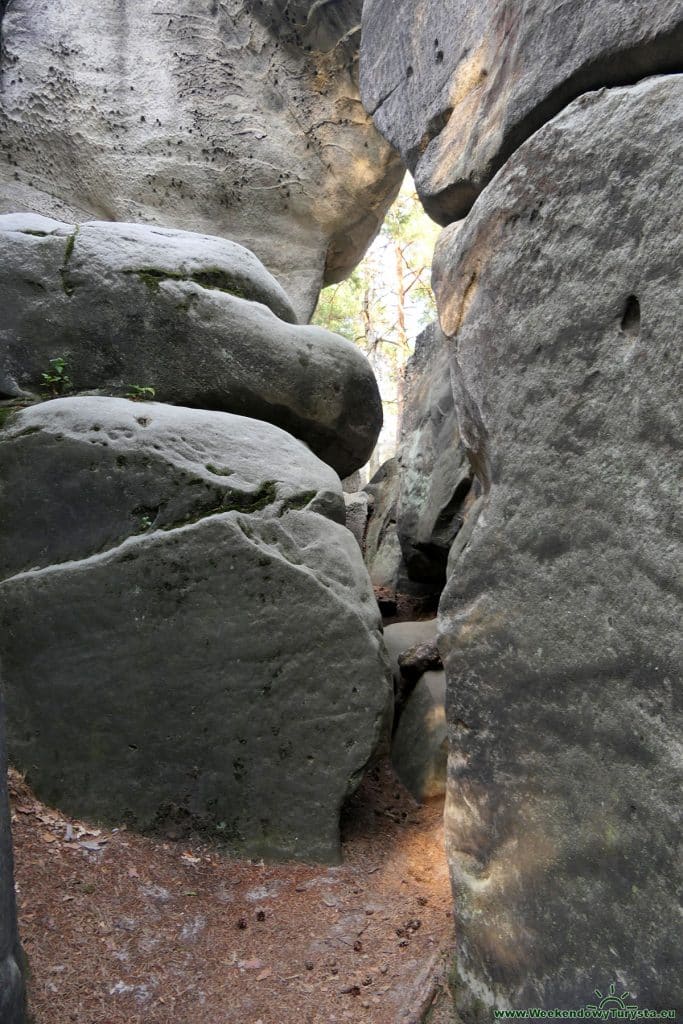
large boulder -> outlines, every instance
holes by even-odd
[[[440,642],[448,676],[450,756],[446,829],[455,900],[459,1004],[465,1020],[490,1021],[491,1007],[580,1009],[612,981],[640,1008],[659,1009],[683,1006],[678,896],[683,885],[678,801],[681,783],[681,546],[676,514],[681,466],[677,419],[683,387],[675,349],[683,314],[680,257],[683,76],[670,76],[584,95],[522,145],[480,197],[460,232],[448,233],[438,253],[435,280],[443,328],[450,337],[461,431],[486,493],[451,550],[451,578],[440,605]],[[633,6],[646,32],[654,14],[663,25],[670,5]],[[586,6],[585,24],[603,38],[595,19],[605,4]],[[560,21],[551,27],[568,55],[573,52]]]
[[[360,0],[338,2],[238,0],[167,0],[161,10],[156,0],[54,3],[50,0],[17,0],[0,4],[0,156],[0,212],[33,211],[64,221],[104,220],[141,221],[232,238],[250,248],[286,287],[302,320],[312,313],[322,281],[338,281],[351,271],[378,230],[404,172],[399,160],[377,132],[360,102],[357,83]]]
[[[604,86],[626,84],[653,73],[679,70],[683,48],[683,8],[678,0],[595,0],[580,4],[548,0],[364,0],[361,55],[361,94],[380,131],[396,148],[411,171],[428,213],[444,225],[465,215],[483,187],[521,143],[581,93]]]
[[[10,813],[7,795],[6,780],[7,765],[5,747],[4,707],[0,696],[0,1021],[4,1024],[23,1024],[25,1003],[22,967],[23,959],[17,932]]]
[[[460,528],[477,491],[469,461],[460,437],[450,377],[449,347],[437,323],[431,324],[417,338],[414,353],[405,370],[399,460],[399,482],[396,514],[397,532],[407,573],[412,580],[431,585],[438,597],[446,581],[446,566],[451,545]]]
[[[317,327],[297,325],[285,292],[248,249],[220,238],[139,225],[111,223],[64,224],[34,215],[0,215],[0,393],[18,395],[23,390],[38,391],[52,358],[64,358],[73,390],[105,389],[124,394],[132,387],[153,387],[161,401],[233,412],[273,422],[306,442],[343,476],[362,466],[370,455],[382,424],[381,402],[373,372],[364,354],[346,339]]]
[[[9,752],[42,798],[74,814],[151,829],[185,824],[214,833],[240,855],[335,859],[339,854],[339,812],[385,735],[390,707],[390,677],[377,608],[356,541],[343,525],[344,507],[339,479],[302,444],[272,425],[228,414],[101,397],[79,397],[49,401],[9,416],[0,435],[0,474],[3,508],[0,598],[0,654],[7,688]]]

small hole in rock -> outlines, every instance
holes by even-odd
[[[627,298],[624,312],[621,323],[621,331],[629,337],[637,337],[640,332],[641,318],[640,304],[638,299],[635,295],[631,295]]]

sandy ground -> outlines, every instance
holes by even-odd
[[[10,773],[20,927],[31,969],[30,1008],[36,1024],[333,1024],[417,1024],[428,1011],[437,978],[452,950],[452,911],[444,851],[441,804],[418,807],[396,779],[388,763],[374,768],[347,808],[344,820],[344,861],[341,867],[318,867],[294,863],[280,865],[235,861],[204,842],[159,840],[77,822],[41,805],[16,773]]]

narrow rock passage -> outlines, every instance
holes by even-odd
[[[385,762],[372,770],[344,812],[344,863],[332,868],[289,863],[280,865],[228,860],[216,846],[186,837],[153,840],[121,831],[109,831],[69,819],[39,803],[15,772],[10,777],[21,933],[31,966],[31,1004],[36,1024],[291,1024],[407,1024],[421,1020],[452,949],[452,919],[440,802],[418,808]]]

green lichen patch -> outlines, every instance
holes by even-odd
[[[161,529],[168,531],[196,523],[204,519],[231,511],[235,511],[245,514],[251,514],[260,511],[273,504],[277,499],[277,481],[265,481],[256,492],[245,492],[229,488],[224,492],[222,500],[219,504],[211,503],[193,514],[171,524],[163,525]]]
[[[244,282],[237,280],[233,275],[219,268],[209,268],[189,274],[155,268],[148,267],[135,270],[125,270],[124,274],[135,275],[153,292],[158,292],[161,282],[167,280],[184,281],[194,283],[208,290],[216,290],[242,298],[248,299],[255,298],[254,294],[249,294],[244,286]]]
[[[63,265],[65,270],[73,254],[76,240],[79,230],[78,226],[73,233],[68,236],[65,251]]]
[[[66,295],[71,296],[75,290],[75,286],[68,278],[68,266],[74,251],[76,240],[81,226],[76,226],[74,232],[68,236],[66,244],[63,263],[60,269],[60,275],[62,279],[62,286]]]
[[[280,516],[290,511],[296,511],[304,509],[317,495],[317,491],[307,491],[298,495],[294,495],[284,501],[280,511]]]
[[[169,271],[163,271],[153,268],[145,268],[135,271],[131,270],[123,272],[126,274],[133,274],[139,277],[142,282],[153,292],[158,292],[160,283],[165,280],[176,280],[180,281],[189,280],[185,275]]]
[[[20,399],[0,404],[0,429],[4,428],[10,417],[16,413],[35,404],[33,401]],[[27,428],[27,432],[31,429],[35,430],[39,428]]]
[[[245,290],[242,283],[237,281],[233,276],[217,268],[214,268],[192,274],[191,280],[202,287],[209,289],[222,291],[243,298],[248,299],[252,297]]]

